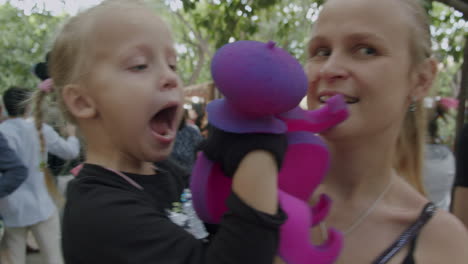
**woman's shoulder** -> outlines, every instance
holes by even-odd
[[[468,263],[468,233],[461,221],[449,212],[439,209],[432,218],[421,231],[418,240],[418,246],[421,250],[416,250],[416,260],[421,263]]]
[[[441,209],[437,209],[430,219],[422,227],[417,237],[416,246],[414,253],[416,263],[435,264],[444,263],[459,264],[468,264],[468,232],[460,220],[450,213]],[[397,203],[405,211],[412,211],[411,221],[408,217],[408,220],[414,225],[416,213],[419,219],[423,213],[423,209],[429,203],[428,199],[423,196],[402,179],[401,181],[398,181]]]

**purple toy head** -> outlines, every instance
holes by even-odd
[[[228,44],[217,51],[212,61],[211,68],[212,76],[216,85],[225,96],[229,103],[239,111],[247,114],[251,116],[258,116],[282,113],[290,110],[297,106],[305,95],[307,90],[307,78],[301,65],[294,57],[282,49],[276,46],[274,42],[265,43],[254,41],[240,41]]]

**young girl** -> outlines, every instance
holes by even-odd
[[[106,1],[72,18],[64,27],[54,43],[48,67],[53,81],[53,90],[60,102],[67,117],[77,124],[86,142],[86,161],[77,178],[69,184],[63,222],[63,250],[67,264],[120,263],[271,263],[277,247],[278,228],[285,219],[284,213],[278,208],[276,188],[277,168],[275,159],[269,152],[256,150],[245,155],[233,177],[233,192],[226,202],[229,208],[216,235],[210,243],[198,239],[187,231],[196,231],[196,237],[204,237],[197,225],[196,217],[190,209],[190,194],[182,191],[186,186],[170,165],[164,164],[154,167],[154,162],[163,160],[170,154],[179,122],[183,112],[182,88],[176,70],[176,56],[170,32],[165,23],[144,5],[135,1],[117,1]],[[184,219],[180,212],[190,213]]]
[[[452,215],[442,210],[438,210],[424,197],[421,169],[425,129],[422,101],[433,83],[437,69],[436,62],[431,57],[431,38],[425,10],[417,0],[328,0],[315,23],[308,47],[309,55],[307,70],[309,77],[308,103],[311,108],[318,107],[332,95],[343,94],[349,104],[350,116],[346,121],[323,134],[332,152],[332,164],[328,175],[315,194],[326,193],[331,197],[334,203],[330,213],[325,221],[326,225],[335,227],[344,232],[344,247],[338,263],[354,264],[371,263],[409,264],[414,263],[468,263],[468,236],[465,227]],[[321,229],[313,229],[313,238],[322,237]]]

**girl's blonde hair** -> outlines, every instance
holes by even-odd
[[[33,101],[34,105],[33,110],[36,128],[38,132],[40,141],[41,152],[43,156],[43,165],[47,154],[44,136],[42,132],[43,115],[42,106],[45,98],[51,93],[51,100],[56,100],[59,108],[66,120],[72,123],[76,123],[73,117],[69,112],[62,98],[62,91],[65,86],[69,84],[86,83],[83,77],[89,73],[87,70],[92,62],[92,47],[93,49],[92,31],[97,20],[104,12],[108,12],[112,10],[119,9],[137,8],[146,7],[142,1],[136,0],[105,0],[101,4],[83,11],[70,19],[66,22],[58,33],[53,43],[48,63],[47,64],[48,72],[53,81],[52,91],[50,92],[39,90],[33,95]],[[55,182],[47,166],[42,166],[45,176],[47,186],[51,195],[57,198],[59,195]]]

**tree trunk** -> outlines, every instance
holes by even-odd
[[[462,74],[459,93],[458,98],[459,102],[458,109],[456,127],[456,133],[455,142],[458,142],[459,136],[465,120],[465,116],[466,104],[468,89],[468,34],[465,37],[465,44],[463,61],[462,68]]]

